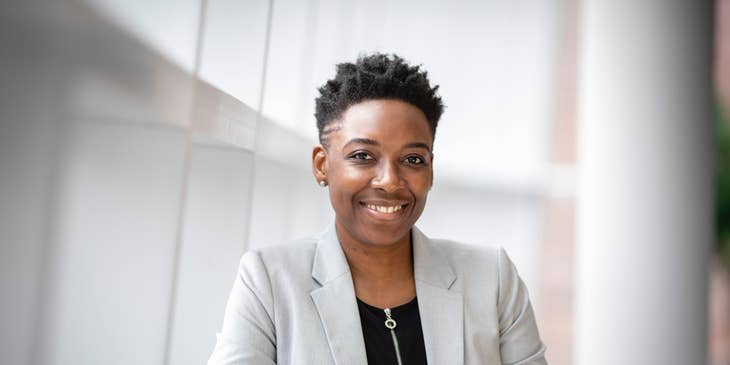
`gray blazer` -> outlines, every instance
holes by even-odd
[[[366,365],[367,361],[359,314],[350,270],[332,224],[324,233],[315,237],[299,240],[286,245],[250,251],[243,255],[225,311],[222,330],[208,364],[311,364]],[[527,291],[514,266],[502,249],[470,246],[445,240],[430,239],[414,226],[412,233],[415,282],[428,364],[547,364],[544,357],[545,347],[539,337]]]

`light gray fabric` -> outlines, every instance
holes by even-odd
[[[227,304],[222,329],[208,364],[313,364],[366,365],[367,361],[359,314],[348,264],[339,243],[334,226],[332,225],[320,235],[279,246],[250,251],[243,255],[237,276]],[[513,264],[502,248],[476,247],[445,240],[430,239],[414,227],[412,231],[416,287],[428,364],[487,364],[536,365],[547,364],[544,356],[545,348],[540,339],[526,289]]]

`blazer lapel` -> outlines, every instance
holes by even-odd
[[[464,364],[463,314],[463,298],[460,292],[448,290],[457,278],[450,265],[443,256],[438,254],[438,248],[417,228],[413,226],[412,233],[414,264],[414,271],[419,310],[422,325],[428,363],[433,364]]]
[[[313,263],[312,276],[321,286],[310,293],[321,320],[330,347],[331,353],[337,365],[367,365],[367,357],[364,346],[364,341],[354,288],[348,264],[339,243],[334,225],[332,225],[321,237],[317,245]]]

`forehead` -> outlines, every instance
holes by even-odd
[[[353,138],[366,138],[375,140],[382,144],[403,144],[411,142],[422,142],[430,145],[432,141],[432,135],[428,121],[420,109],[408,103],[399,100],[381,99],[364,101],[350,106],[343,114],[339,121],[338,131],[332,136],[345,142]]]

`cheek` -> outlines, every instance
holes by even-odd
[[[358,166],[354,166],[342,166],[339,171],[339,177],[343,183],[352,186],[360,186],[369,182],[370,173],[369,169]]]
[[[335,175],[338,181],[343,187],[343,189],[347,189],[351,190],[356,189],[360,189],[369,183],[372,173],[372,169],[367,167],[350,164],[342,164],[337,167]]]
[[[330,197],[333,204],[337,204],[342,208],[346,208],[352,204],[352,202],[360,191],[367,187],[369,180],[367,173],[353,166],[338,166],[335,173],[330,175]]]
[[[417,204],[418,210],[422,211],[426,204],[427,198],[431,188],[432,182],[432,175],[428,174],[429,175],[421,177],[417,184],[412,185],[412,191],[415,196],[417,200]]]
[[[409,183],[411,191],[418,197],[425,197],[430,189],[432,182],[432,174],[429,172],[422,172],[420,173],[413,173],[409,178]]]

